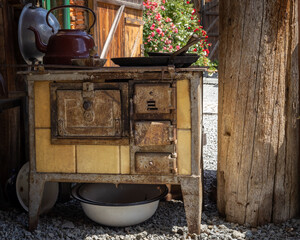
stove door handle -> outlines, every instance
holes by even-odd
[[[88,100],[85,100],[83,103],[83,107],[85,110],[89,110],[92,106],[92,102]]]

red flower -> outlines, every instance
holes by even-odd
[[[190,4],[190,1],[187,1],[187,4]]]
[[[195,31],[193,32],[196,32],[200,30],[197,28],[193,30]]]
[[[194,48],[193,51],[196,52],[197,52],[197,48]]]
[[[191,17],[191,20],[195,19],[193,18],[195,17]]]
[[[203,50],[205,51],[207,56],[208,56],[210,52],[209,51],[208,49]]]

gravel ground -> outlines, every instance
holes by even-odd
[[[204,160],[204,208],[202,216],[202,232],[200,236],[187,234],[187,227],[183,203],[182,201],[161,202],[159,207],[154,216],[147,221],[136,226],[121,228],[114,228],[104,227],[93,222],[85,216],[78,202],[74,200],[64,203],[56,204],[54,208],[46,215],[40,217],[38,229],[32,233],[27,231],[28,218],[26,213],[18,208],[11,208],[0,211],[0,239],[14,240],[33,239],[80,239],[91,240],[100,239],[115,240],[122,239],[126,240],[135,239],[175,239],[264,239],[300,239],[300,219],[293,219],[281,224],[270,224],[260,227],[254,228],[226,222],[223,218],[218,215],[215,202],[216,186],[217,154],[217,94],[218,88],[216,84],[204,84],[204,128],[207,135],[207,144],[204,148],[204,152],[203,156]]]

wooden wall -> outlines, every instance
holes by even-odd
[[[139,0],[138,3],[127,1],[129,2],[121,1],[97,1],[95,0],[92,6],[97,16],[97,21],[96,26],[94,29],[94,36],[99,53],[100,54],[107,38],[108,34],[117,12],[121,4],[125,4],[125,8],[121,18],[117,29],[114,35],[107,57],[108,61],[107,60],[106,66],[111,66],[114,64],[108,59],[116,57],[134,57],[142,55],[142,40],[143,34],[142,7],[143,9],[142,1]]]
[[[201,20],[201,24],[208,34],[208,42],[212,44],[212,46],[208,48],[210,52],[209,57],[212,60],[218,60],[219,35],[219,0],[193,0],[194,5],[198,13],[198,16]]]
[[[13,98],[25,95],[25,86],[23,81],[16,73],[17,69],[13,67],[16,64],[23,64],[24,62],[19,51],[17,34],[18,20],[20,14],[23,6],[17,0],[2,0],[0,4],[0,70],[5,82],[6,95],[0,97],[1,99],[6,98]],[[1,164],[0,173],[0,186],[3,187],[6,181],[11,175],[14,169],[19,168],[24,159],[24,149],[21,148],[20,143],[20,131],[19,108],[13,108],[15,109],[6,110],[0,113],[0,166]]]
[[[86,23],[88,18],[86,17],[87,15],[87,11],[83,9],[79,8],[71,8],[70,11],[70,19],[71,29],[85,29],[86,27]],[[87,6],[87,1],[85,0],[70,0],[70,4],[73,5]]]
[[[204,7],[202,16],[203,26],[206,31],[207,31],[208,35],[208,42],[212,44],[211,48],[210,46],[209,48],[210,52],[209,57],[212,60],[218,60],[218,56],[219,36],[219,0],[212,0],[208,2],[207,1]]]

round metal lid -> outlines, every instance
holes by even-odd
[[[40,34],[41,39],[46,45],[50,37],[53,34],[51,28],[47,25],[46,20],[47,10],[39,7],[32,7],[32,3],[28,3],[30,4],[25,5],[22,11],[19,19],[18,30],[18,38],[19,48],[23,57],[27,64],[32,64],[32,60],[36,59],[38,61],[42,61],[45,54],[39,51],[36,47],[34,33],[27,28],[30,26],[34,27]],[[60,26],[58,21],[53,14],[49,14],[49,22],[53,26],[55,31],[54,34],[57,32]]]
[[[22,167],[18,173],[16,181],[16,192],[19,202],[24,209],[24,210],[28,211],[28,207],[29,203],[28,196],[29,187],[28,183],[29,179],[29,161],[22,166]],[[42,214],[47,212],[51,210],[51,209],[55,204],[57,200],[59,192],[59,184],[56,182],[46,182],[44,186],[44,190],[40,209],[40,213]]]

